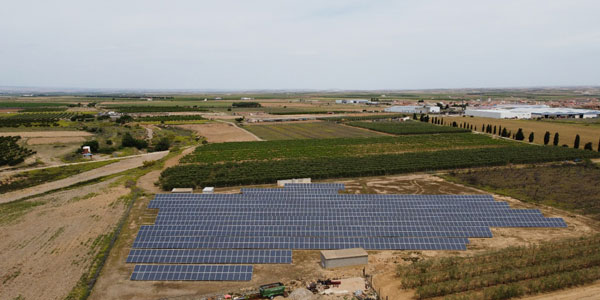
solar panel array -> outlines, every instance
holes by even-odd
[[[214,265],[219,264],[279,264],[292,262],[292,249],[338,249],[359,247],[369,250],[465,250],[470,238],[492,238],[490,227],[567,227],[562,218],[545,218],[538,209],[512,209],[506,202],[497,202],[489,195],[387,195],[339,194],[345,188],[343,184],[328,184],[286,184],[284,188],[243,188],[241,194],[159,194],[150,202],[149,207],[159,209],[155,224],[142,226],[135,240],[126,262],[143,264],[135,267],[131,280],[251,280],[252,267],[245,265]]]

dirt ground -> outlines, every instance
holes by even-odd
[[[23,139],[28,138],[57,138],[57,142],[60,142],[60,138],[67,137],[83,137],[92,136],[93,134],[83,131],[25,131],[23,132],[0,132],[0,136],[21,136]]]
[[[155,152],[144,155],[122,160],[108,165],[85,172],[63,179],[46,183],[28,188],[4,194],[0,197],[0,203],[5,203],[31,196],[36,195],[82,182],[97,178],[114,174],[142,166],[144,161],[152,161],[161,159],[168,154],[168,151],[164,151],[160,152]]]
[[[64,299],[87,269],[91,260],[99,250],[93,244],[97,238],[108,233],[115,227],[126,208],[118,198],[130,192],[123,186],[111,187],[112,180],[31,199],[26,202],[41,204],[27,211],[21,216],[8,222],[0,222],[0,299],[16,299],[20,296],[26,299]]]
[[[213,123],[201,124],[195,124],[175,125],[175,126],[186,129],[195,131],[200,135],[205,137],[208,142],[217,143],[225,142],[248,141],[254,141],[259,140],[257,137],[245,130],[239,128],[230,123],[218,122]]]
[[[516,133],[519,128],[523,129],[526,140],[531,132],[534,132],[534,143],[543,144],[544,135],[547,130],[551,133],[550,144],[552,144],[555,131],[559,133],[559,145],[567,144],[572,148],[576,134],[580,134],[580,146],[581,150],[587,142],[591,142],[594,150],[598,150],[598,140],[600,137],[600,131],[598,127],[594,126],[587,126],[584,124],[576,124],[530,120],[498,119],[474,117],[475,118],[464,118],[460,117],[456,121],[471,123],[479,129],[484,124],[489,124],[493,126],[500,126],[505,127],[510,131]],[[453,122],[454,118],[445,118]]]
[[[132,212],[128,230],[123,232],[94,290],[90,299],[194,299],[198,297],[223,292],[250,291],[263,284],[280,281],[291,287],[301,287],[317,279],[335,279],[362,276],[363,267],[352,267],[330,270],[325,270],[320,267],[320,251],[312,250],[294,250],[293,255],[293,263],[289,265],[254,265],[253,279],[248,282],[147,282],[129,281],[134,265],[124,263],[140,225],[152,224],[157,211],[146,209],[149,198],[138,203]],[[542,211],[546,217],[560,216],[564,218],[569,227],[563,229],[541,228],[520,229],[516,228],[493,228],[494,239],[472,239],[467,251],[369,251],[369,263],[365,269],[366,273],[373,276],[374,287],[383,297],[387,296],[391,300],[412,298],[412,291],[400,289],[400,279],[394,274],[398,265],[409,263],[409,258],[423,258],[456,255],[468,256],[485,250],[501,248],[511,245],[524,245],[546,240],[583,235],[598,231],[598,224],[591,220],[555,209],[543,207]],[[486,192],[445,181],[438,177],[427,174],[412,174],[410,175],[333,180],[327,182],[344,182],[349,192],[356,193],[448,194],[481,194]],[[532,207],[517,200],[494,195],[497,200],[508,201],[512,207],[518,208]],[[217,193],[239,193],[239,187],[215,189]],[[262,185],[259,187],[272,187],[275,185]]]

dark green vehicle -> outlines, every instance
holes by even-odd
[[[285,287],[282,283],[278,282],[276,283],[272,283],[260,286],[259,291],[261,296],[264,297],[275,298],[273,297],[281,295],[285,296]]]

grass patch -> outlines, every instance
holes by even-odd
[[[3,179],[0,183],[0,193],[5,193],[30,187],[57,180],[63,179],[77,174],[95,169],[116,162],[115,160],[110,160],[108,161],[102,161],[78,164],[59,167],[46,168],[42,169],[27,171],[16,174]]]
[[[519,168],[494,168],[482,170],[473,170],[466,172],[453,172],[443,177],[448,180],[486,190],[495,193],[506,195],[527,202],[552,206],[588,216],[600,221],[600,202],[597,197],[600,193],[600,167],[590,162],[578,164],[569,163],[545,166],[534,166]]]
[[[46,202],[40,201],[15,201],[7,203],[0,204],[0,224],[2,225],[10,223],[16,220],[32,209],[37,206],[43,205]]]
[[[253,133],[262,139],[267,140],[309,139],[345,138],[375,137],[380,135],[376,133],[336,124],[332,122],[312,122],[308,123],[279,124],[273,125],[256,125],[244,126],[243,128]]]
[[[441,133],[459,133],[470,132],[470,130],[456,127],[440,126],[422,122],[414,121],[407,121],[403,122],[352,122],[346,123],[349,125],[368,129],[376,131],[398,135],[428,134]]]
[[[446,299],[507,299],[515,297],[552,291],[592,282],[600,278],[600,254],[596,251],[600,245],[600,235],[589,237],[548,242],[529,247],[511,247],[466,258],[462,257],[439,258],[416,262],[408,266],[402,266],[398,268],[398,276],[402,278],[402,287],[408,289],[416,289],[415,295],[417,299],[425,299],[437,297],[446,297]]]

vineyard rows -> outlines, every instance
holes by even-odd
[[[178,121],[185,121],[202,120],[206,120],[206,119],[199,115],[182,115],[178,116],[176,115],[174,116],[152,116],[142,117],[136,118],[136,121],[145,122],[159,122]]]
[[[457,134],[425,135],[418,135],[399,137],[387,136],[383,137],[363,138],[310,139],[302,140],[283,140],[256,142],[238,142],[210,144],[196,148],[195,152],[183,158],[182,162],[189,163],[202,163],[225,162],[298,158],[339,157],[397,153],[431,150],[477,147],[496,147],[510,145],[520,146],[522,144],[498,139],[493,139],[487,136],[462,133]]]
[[[208,111],[207,109],[203,108],[188,106],[107,106],[106,109],[111,109],[123,113],[144,113],[149,112],[147,113],[154,112],[180,112],[203,111]]]
[[[23,162],[25,158],[35,153],[35,151],[22,147],[17,144],[18,140],[20,140],[21,136],[7,136],[3,137],[0,137],[0,166],[7,165],[15,165]]]
[[[326,117],[316,118],[319,120],[335,122],[352,121],[376,120],[388,119],[392,119],[406,117],[406,115],[404,114],[387,114],[385,115],[378,115],[356,116],[344,116]]]
[[[470,130],[456,127],[440,126],[422,122],[412,121],[407,121],[403,122],[352,122],[346,123],[349,125],[368,129],[381,132],[399,135],[426,134],[445,133],[459,133],[470,132]]]
[[[68,119],[75,115],[74,113],[66,112],[53,112],[48,113],[21,113],[5,117],[0,117],[0,127],[15,127],[24,126],[28,127],[35,126],[58,126],[57,122],[62,119]]]
[[[524,295],[550,291],[594,281],[600,279],[600,254],[597,250],[600,246],[600,235],[577,239],[570,239],[558,242],[548,242],[541,245],[528,247],[513,247],[468,258],[457,257],[427,260],[398,268],[398,274],[402,279],[403,288],[416,289],[416,299],[423,299],[445,296],[451,299],[507,299]]]
[[[504,165],[512,163],[531,163],[572,159],[600,157],[600,153],[560,147],[545,147],[526,145],[501,147],[415,152],[396,154],[379,154],[359,156],[337,156],[285,159],[261,161],[231,162],[207,164],[193,164],[174,166],[162,172],[160,182],[164,190],[168,190],[177,187],[229,186],[274,183],[279,179],[309,177],[316,179],[387,175],[432,170],[476,167],[496,165]]]

